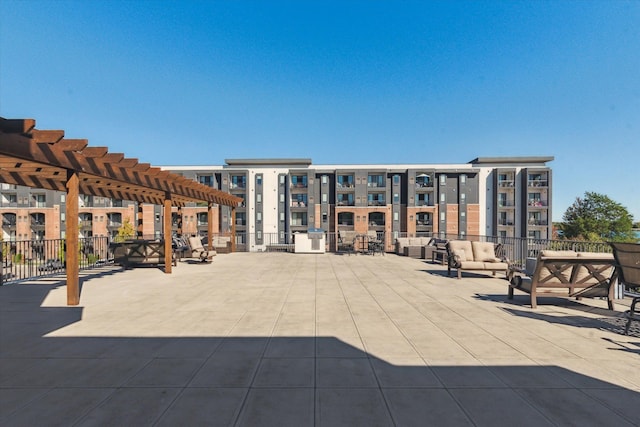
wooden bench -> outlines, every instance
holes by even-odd
[[[511,279],[508,291],[508,298],[513,299],[515,289],[530,294],[531,308],[537,308],[537,296],[541,294],[556,296],[563,296],[580,298],[585,297],[607,297],[609,309],[613,310],[614,288],[617,278],[617,272],[613,255],[608,253],[591,253],[583,252],[542,250],[537,258],[534,272],[526,272],[531,276],[515,274]]]

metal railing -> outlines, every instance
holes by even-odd
[[[66,239],[43,239],[41,240],[6,241],[0,243],[1,250],[0,257],[2,264],[2,270],[0,274],[0,284],[18,281],[30,278],[50,275],[54,273],[60,273],[65,271],[66,260],[69,255],[66,251]],[[109,248],[110,238],[106,237],[79,238],[79,247],[78,254],[79,266],[81,270],[97,267],[112,261],[113,255]]]

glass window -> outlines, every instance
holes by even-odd
[[[256,215],[256,221],[257,223],[261,223],[262,221],[262,212],[257,212]]]
[[[398,212],[394,212],[393,215],[394,221],[399,221],[399,214]]]
[[[447,201],[446,200],[446,197],[444,193],[441,193],[440,197],[440,201],[443,202]]]
[[[399,184],[400,182],[400,175],[397,174],[393,176],[393,183],[395,184]]]
[[[394,193],[393,197],[393,201],[394,203],[398,203],[399,201],[399,193]]]
[[[262,185],[262,176],[263,178],[262,174],[257,174],[256,177],[256,185]]]
[[[327,184],[328,180],[328,176],[326,175],[322,175],[321,181],[322,179],[322,184]]]
[[[446,184],[446,175],[442,174],[440,176],[440,184],[442,185]]]
[[[322,203],[327,203],[328,199],[328,195],[327,193],[323,193],[322,196]]]
[[[261,203],[262,201],[262,195],[261,193],[257,193],[256,196],[256,201],[257,203]]]
[[[446,218],[445,212],[441,212],[440,215],[440,220],[444,222]]]
[[[460,177],[460,182],[461,184],[465,184],[466,182],[466,174],[461,174]]]

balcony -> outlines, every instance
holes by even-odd
[[[78,224],[79,228],[82,229],[91,229],[93,221],[91,220],[80,220]]]
[[[515,187],[515,181],[513,180],[499,180],[498,183],[498,187],[503,188],[511,188]]]
[[[513,220],[509,219],[499,219],[496,223],[500,226],[513,226],[514,224]]]
[[[108,221],[107,224],[107,228],[110,229],[117,229],[121,227],[122,226],[122,222],[120,221]]]
[[[231,182],[229,185],[229,189],[232,190],[242,189],[246,189],[246,183],[243,181],[239,181],[241,182]]]
[[[529,200],[528,202],[528,206],[531,207],[538,207],[543,208],[548,206],[547,202],[546,201],[534,199],[535,200]]]
[[[542,226],[546,227],[548,225],[548,221],[546,220],[536,219],[534,218],[530,218],[527,222],[529,226]]]
[[[512,200],[498,200],[498,207],[503,208],[510,208],[515,207],[515,202]]]

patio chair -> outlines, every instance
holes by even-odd
[[[338,239],[338,252],[346,252],[350,255],[355,249],[355,233],[352,231],[339,230]]]
[[[209,250],[205,249],[199,237],[189,237],[188,240],[191,258],[199,258],[201,262],[205,262],[211,260],[216,254],[215,250]]]
[[[628,319],[625,328],[625,335],[628,335],[629,329],[632,321],[640,321],[640,313],[635,309],[640,300],[640,244],[628,243],[610,243],[613,249],[616,266],[618,273],[619,280],[625,287],[625,296],[632,296],[631,308],[625,312],[625,317]]]

